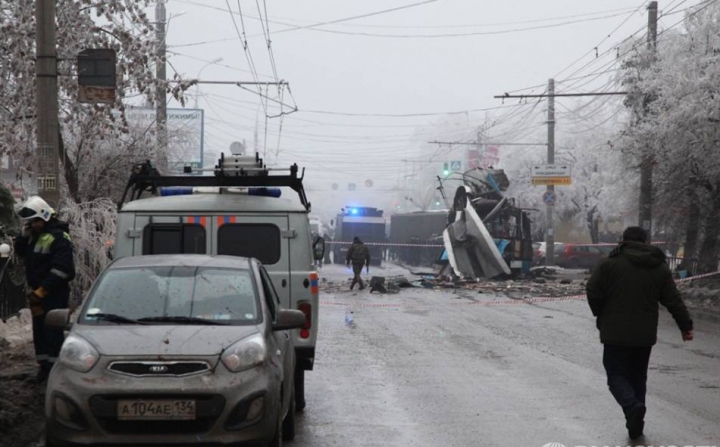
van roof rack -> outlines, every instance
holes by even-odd
[[[184,174],[212,171],[214,175],[182,175],[164,176],[153,166],[150,160],[133,166],[131,175],[118,205],[119,210],[123,205],[130,191],[129,201],[140,199],[144,191],[157,195],[159,187],[245,187],[250,188],[289,187],[297,193],[303,206],[310,212],[311,204],[307,199],[303,184],[304,170],[298,175],[299,169],[296,163],[287,168],[267,168],[257,153],[254,157],[233,155],[226,158],[222,153],[218,163],[214,168],[193,170],[191,166],[184,166]],[[274,171],[290,172],[288,175],[270,175]]]

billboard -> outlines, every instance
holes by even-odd
[[[167,108],[168,159],[170,170],[182,173],[184,165],[191,165],[194,169],[203,167],[204,141],[204,109],[187,109]],[[145,128],[149,127],[155,132],[156,109],[152,108],[128,108],[125,114],[130,125]]]

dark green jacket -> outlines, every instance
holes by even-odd
[[[361,266],[370,264],[370,253],[367,247],[361,242],[354,242],[348,250],[346,257],[346,262],[349,263],[351,262],[355,265],[361,265]]]
[[[593,314],[597,319],[597,325],[602,343],[612,345],[646,347],[654,345],[657,340],[657,333],[659,304],[665,306],[672,315],[681,331],[693,330],[693,323],[674,281],[663,252],[658,247],[636,242],[623,242],[596,268],[587,284],[587,299]]]

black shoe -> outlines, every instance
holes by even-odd
[[[628,433],[631,440],[635,440],[643,436],[644,424],[644,417],[646,413],[646,408],[644,404],[638,403],[628,412],[627,419],[627,423]]]

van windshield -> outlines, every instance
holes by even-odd
[[[125,268],[108,270],[100,279],[88,300],[82,319],[83,322],[109,321],[108,316],[117,321],[121,318],[136,320],[154,321],[160,324],[176,321],[195,322],[206,320],[217,323],[236,324],[256,324],[260,321],[256,289],[249,270],[195,267],[196,266],[164,266],[160,267]]]

